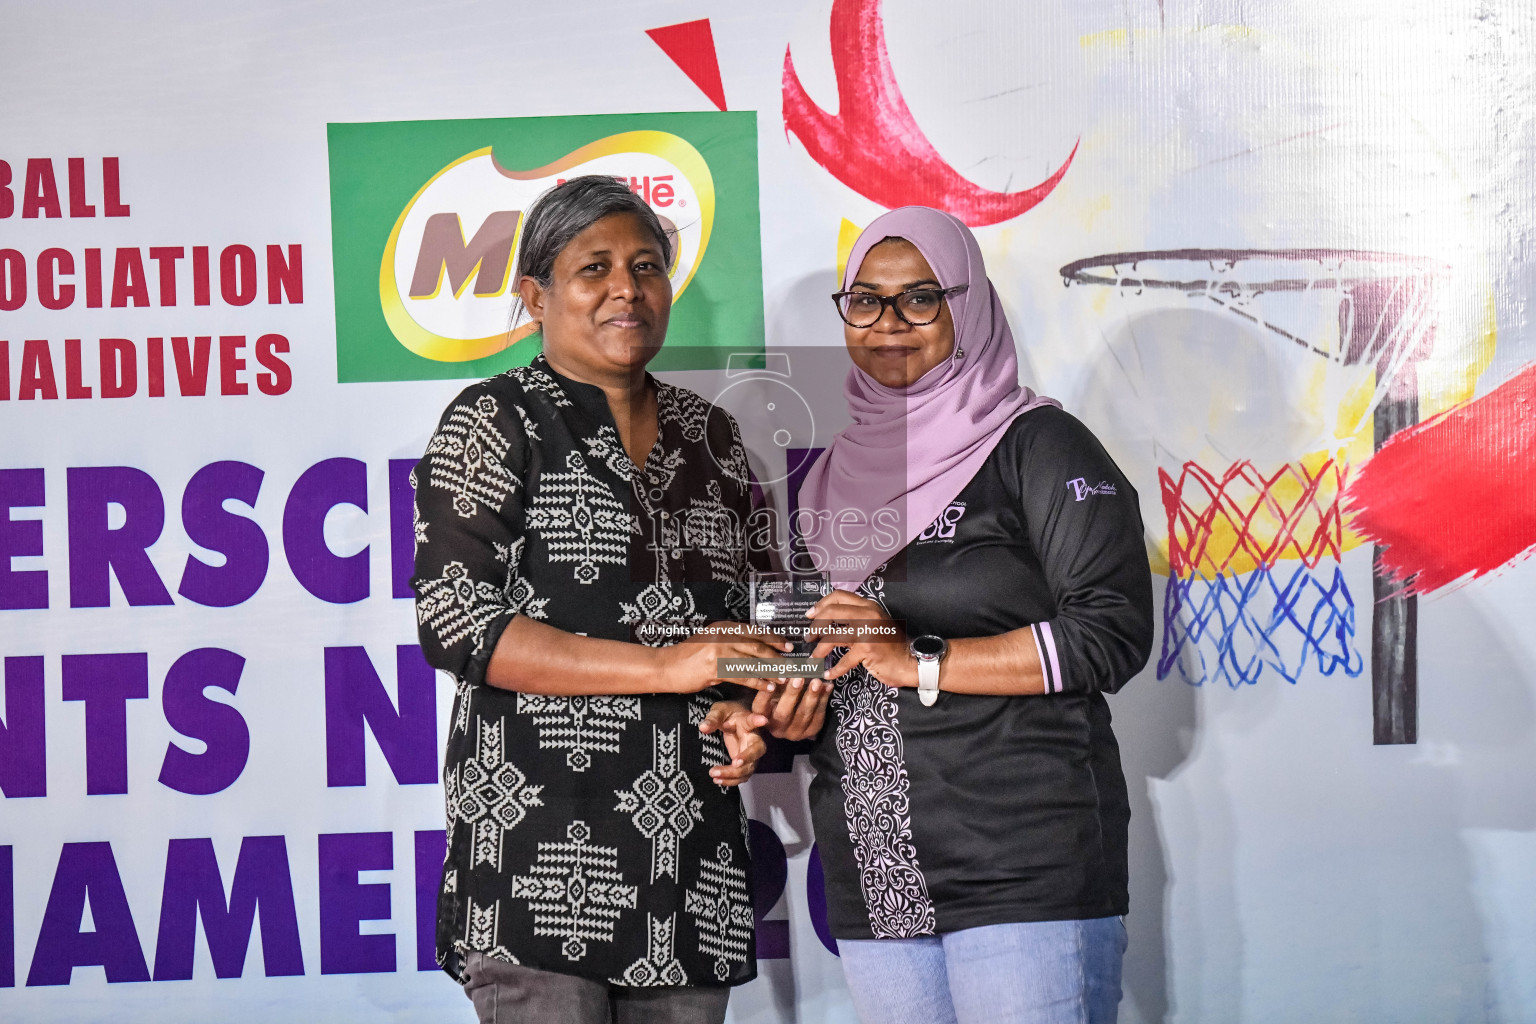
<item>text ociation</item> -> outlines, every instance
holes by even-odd
[[[305,301],[302,244],[46,245],[17,246],[28,231],[13,223],[0,247],[0,312],[110,309],[128,311],[141,308],[244,307],[262,300],[267,306],[300,305]],[[155,325],[132,337],[10,337],[0,320],[0,401],[183,396],[208,395],[212,365],[219,395],[281,395],[291,390],[290,339],[273,330],[244,330],[204,334]],[[0,159],[0,222],[130,218],[133,208],[123,197],[119,158],[29,158],[21,171]],[[85,333],[69,327],[63,334]]]

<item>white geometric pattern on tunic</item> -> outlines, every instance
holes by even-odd
[[[561,951],[570,961],[578,961],[587,953],[586,941],[611,942],[622,910],[636,907],[637,887],[624,884],[618,865],[618,849],[590,844],[591,832],[585,822],[577,819],[567,828],[568,843],[538,843],[538,857],[529,874],[512,877],[510,897],[528,900],[534,919],[533,935],[565,938]]]
[[[739,579],[731,582],[727,591],[724,601],[730,618],[737,621],[744,621],[748,620],[749,589],[746,583]]]
[[[668,384],[658,382],[658,423],[677,426],[687,440],[696,443],[704,439],[706,422],[712,406],[696,393]]]
[[[740,438],[739,430],[733,420],[731,424],[731,448],[721,457],[717,452],[717,463],[725,474],[740,484],[747,485],[751,480],[751,471],[746,449]]]
[[[659,493],[663,494],[670,488],[678,473],[686,464],[686,459],[681,449],[667,449],[662,446],[660,455],[647,461],[644,479],[648,485],[647,496],[653,498]]]
[[[728,763],[729,759],[724,741],[719,731],[700,735],[701,745],[701,754],[700,763],[708,768]],[[691,694],[688,708],[688,720],[690,725],[696,728],[704,722],[712,705],[712,700],[699,694]],[[721,786],[722,793],[728,787]]]
[[[871,927],[876,938],[907,938],[935,934],[936,913],[917,859],[910,819],[909,780],[903,757],[903,743],[898,723],[898,691],[875,680],[862,666],[850,673],[832,693],[831,706],[838,719],[835,743],[844,764],[844,810]]]
[[[582,439],[591,456],[603,462],[614,475],[622,479],[629,479],[634,472],[634,466],[622,444],[620,437],[614,428],[606,424],[601,424],[596,436]]]
[[[633,604],[621,600],[619,621],[623,624],[634,626],[636,638],[643,644],[655,647],[666,646],[679,641],[694,628],[706,624],[707,617],[698,611],[692,591],[683,587],[675,588],[668,580],[650,584],[638,593]],[[684,632],[674,632],[685,627],[690,627]],[[664,625],[670,628],[655,628]]]
[[[599,579],[599,564],[624,565],[628,562],[628,537],[633,520],[624,502],[618,499],[610,488],[588,470],[583,455],[573,451],[566,455],[567,473],[546,472],[541,475],[539,488],[526,512],[526,527],[543,538],[550,562],[575,562],[574,578],[579,582],[589,584]]]
[[[714,407],[700,396],[690,391],[663,384],[658,393],[658,417],[660,422],[677,425],[687,440],[696,443],[705,439],[707,422]],[[747,483],[751,477],[747,453],[734,419],[730,419],[730,447],[725,451],[717,451],[712,443],[708,448],[713,461],[727,476],[741,484]]]
[[[421,518],[419,509],[413,505],[413,530],[414,542],[417,546],[428,544],[428,532],[430,524]]]
[[[571,696],[538,695],[519,692],[516,699],[516,713],[531,715],[538,731],[540,748],[568,749],[566,763],[573,771],[584,772],[592,763],[591,750],[618,754],[621,739],[629,721],[639,720],[641,716],[640,697],[619,695]]]
[[[531,418],[524,407],[520,404],[514,404],[514,408],[518,415],[528,440],[533,441],[537,441],[541,440],[536,425]]]
[[[543,806],[540,795],[543,785],[530,785],[523,771],[506,759],[504,739],[504,720],[481,718],[477,723],[479,732],[478,755],[461,761],[445,772],[444,781],[449,821],[461,821],[472,828],[472,868],[488,863],[501,870],[502,838],[526,817],[528,808]]]
[[[453,408],[425,451],[430,465],[429,480],[431,485],[453,494],[452,506],[459,517],[470,518],[476,514],[478,505],[484,505],[494,514],[520,481],[503,462],[511,444],[494,423],[499,407],[493,396],[481,395],[472,407],[464,405]]]
[[[499,901],[493,901],[487,906],[478,906],[472,898],[468,902],[465,943],[471,949],[483,951],[490,948],[495,944],[500,907]]]
[[[544,393],[550,396],[553,403],[557,408],[569,408],[572,404],[559,383],[548,373],[535,366],[515,367],[505,372],[507,376],[517,381],[525,391],[535,391]]]
[[[497,940],[501,924],[502,910],[500,900],[492,900],[489,906],[479,906],[472,898],[467,901],[466,934],[454,943],[459,954],[471,951],[480,952],[509,963],[520,964],[521,960]]]
[[[629,986],[680,986],[689,983],[686,972],[674,954],[676,914],[662,918],[647,914],[648,942],[647,955],[631,964],[619,978],[611,979],[611,983]]]
[[[754,917],[747,889],[745,869],[734,866],[731,847],[722,841],[717,848],[717,859],[700,861],[699,884],[685,893],[685,910],[695,916],[700,936],[700,950],[704,955],[716,957],[715,972],[717,979],[724,981],[731,975],[731,963],[745,963],[749,941],[753,935]]]
[[[665,732],[653,725],[653,768],[642,773],[627,790],[616,790],[618,811],[630,814],[636,829],[652,842],[651,882],[664,875],[678,879],[678,859],[680,843],[692,830],[695,822],[703,820],[702,800],[695,798],[693,785],[679,764],[680,726]]]
[[[467,731],[470,714],[470,695],[473,688],[468,681],[458,677],[455,681],[455,695],[454,702],[457,709],[453,726],[451,731],[455,733],[463,733]]]
[[[507,610],[501,590],[491,583],[471,579],[467,568],[460,561],[450,561],[444,567],[444,575],[438,579],[423,581],[418,586],[417,612],[418,622],[432,629],[440,644],[446,649],[467,636],[474,639],[474,650],[478,652],[484,641],[485,630],[492,620]]]
[[[501,900],[491,900],[489,906],[481,907],[471,897],[465,908],[464,934],[452,944],[461,956],[468,952],[484,953],[508,964],[522,964],[516,955],[495,938],[501,930]],[[454,891],[445,887],[448,893]]]
[[[745,527],[731,509],[726,508],[722,501],[722,491],[718,480],[711,480],[706,485],[704,498],[691,497],[689,507],[682,513],[684,542],[689,548],[701,551],[710,563],[712,580],[729,583],[741,580],[746,575],[745,550]]]
[[[509,545],[492,542],[497,554],[497,560],[507,565],[507,573],[503,596],[508,609],[513,612],[520,612],[530,618],[541,620],[548,618],[546,607],[549,599],[536,597],[532,583],[518,573],[526,537],[519,537]]]

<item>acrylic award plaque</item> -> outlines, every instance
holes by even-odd
[[[754,627],[776,634],[796,644],[792,656],[807,657],[813,646],[807,639],[810,622],[805,615],[822,597],[831,592],[831,582],[828,573],[816,571],[772,571],[752,573],[749,580],[750,620]]]

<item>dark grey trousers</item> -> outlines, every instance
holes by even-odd
[[[723,1024],[730,988],[669,986],[647,988],[620,986],[516,965],[472,951],[464,956],[465,994],[472,1000],[481,1024],[693,1024]]]

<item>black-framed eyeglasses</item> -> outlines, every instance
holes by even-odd
[[[892,307],[901,320],[912,326],[925,326],[934,322],[942,312],[944,299],[965,292],[969,285],[962,284],[948,288],[913,288],[894,295],[884,296],[867,291],[841,291],[833,294],[832,298],[842,319],[850,326],[861,328],[871,327],[882,317],[886,306]]]

